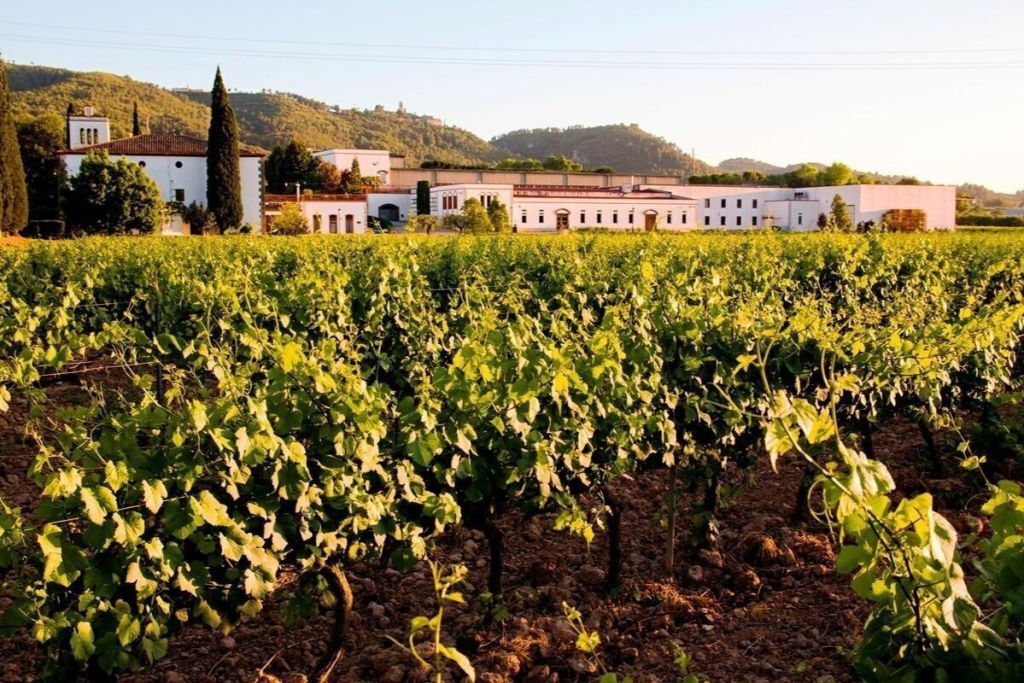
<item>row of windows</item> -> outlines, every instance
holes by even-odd
[[[743,208],[743,200],[739,198],[735,200],[737,209]],[[705,198],[704,203],[704,208],[711,208],[711,198]],[[720,208],[727,208],[727,199],[723,197],[720,201]],[[758,199],[751,199],[752,203],[751,208],[756,209],[758,208]]]
[[[602,225],[604,222],[604,213],[600,210],[596,210],[593,225]],[[580,211],[579,216],[579,225],[588,225],[588,213],[585,211]],[[544,209],[539,209],[537,224],[545,224],[545,219]],[[613,211],[611,215],[611,224],[619,224],[619,211]],[[521,224],[528,224],[528,215],[527,210],[523,209],[521,213]],[[687,211],[684,211],[679,214],[680,220],[680,224],[686,224],[688,221]],[[665,215],[665,221],[668,225],[673,223],[673,213],[668,211]],[[635,212],[629,211],[627,218],[627,222],[632,225],[635,221]],[[556,215],[562,215],[568,218],[568,213],[558,214],[556,211]]]
[[[80,135],[80,144],[90,145],[99,143],[99,130],[96,128],[88,129],[82,127],[79,131]]]
[[[177,161],[176,163],[175,161],[175,167],[179,169],[183,167],[183,163],[181,161]],[[139,166],[145,168],[147,164],[144,160],[138,162]]]
[[[735,218],[735,224],[738,228],[743,226],[743,217],[738,215]],[[758,224],[758,217],[753,215],[750,219],[750,225],[756,227]],[[704,219],[704,226],[711,226],[711,217],[705,214]],[[727,220],[726,216],[720,216],[720,226],[727,226]]]
[[[451,194],[453,195],[444,195],[441,197],[442,203],[442,210],[453,210],[458,208],[457,199],[457,195]]]
[[[338,234],[339,230],[339,215],[335,214],[328,214],[328,232],[331,234]],[[322,232],[323,216],[320,214],[313,214],[313,232],[318,233]],[[354,233],[354,223],[355,225],[354,215],[348,213],[345,217],[345,233]]]

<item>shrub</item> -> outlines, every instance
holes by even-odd
[[[281,206],[279,214],[272,219],[270,228],[271,234],[278,235],[297,235],[309,233],[309,224],[299,205],[292,203],[286,203]]]

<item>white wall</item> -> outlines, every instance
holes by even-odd
[[[384,150],[332,149],[315,152],[312,155],[336,166],[340,170],[350,170],[354,159],[358,158],[362,176],[378,176],[385,185],[389,182],[391,173],[391,164],[390,151]]]
[[[431,202],[430,213],[436,216],[442,216],[460,213],[466,200],[473,197],[486,206],[488,198],[496,198],[507,207],[511,207],[513,200],[512,191],[514,186],[507,184],[480,184],[442,185],[431,188]],[[454,204],[445,209],[445,198],[454,198]]]
[[[317,232],[321,234],[346,234],[348,225],[352,226],[352,234],[364,234],[367,230],[367,203],[361,199],[355,199],[317,198],[314,194],[313,198],[303,197],[299,203],[301,209],[306,218],[311,232]],[[278,209],[267,211],[268,221],[279,213]],[[331,216],[335,217],[336,233],[331,232]],[[319,216],[319,230],[317,230],[317,216]]]
[[[206,157],[196,156],[140,156],[133,155],[123,157],[134,163],[142,165],[146,173],[158,186],[165,201],[182,201],[187,205],[195,201],[206,206]],[[258,230],[262,222],[262,196],[261,157],[244,156],[239,159],[242,190],[243,224],[249,223]],[[77,175],[84,157],[83,153],[63,155],[69,177]],[[181,200],[178,191],[182,191],[185,195]]]
[[[927,213],[926,229],[952,228],[955,224],[955,186],[857,185],[789,188],[689,185],[684,187],[664,185],[645,185],[644,187],[666,190],[696,199],[698,204],[698,227],[706,229],[733,229],[755,227],[752,219],[757,218],[757,227],[761,227],[768,215],[763,209],[771,202],[787,201],[793,203],[792,207],[773,206],[777,226],[797,228],[796,217],[798,212],[814,213],[811,222],[816,229],[817,214],[828,213],[834,195],[839,194],[850,208],[854,225],[867,221],[878,221],[885,212],[892,209],[921,209]],[[798,193],[819,205],[815,208],[796,199]],[[786,215],[786,225],[779,222],[778,215]]]
[[[693,230],[696,226],[697,204],[691,200],[675,199],[608,198],[566,197],[528,197],[516,196],[512,202],[512,223],[521,231],[554,230],[556,226],[556,215],[561,211],[568,211],[568,225],[570,229],[595,227],[628,230],[641,230],[645,228],[645,216],[647,212],[654,212],[658,228],[664,230]],[[630,223],[630,213],[634,219]]]
[[[403,225],[408,219],[411,214],[411,208],[414,201],[414,192],[390,192],[386,193],[367,193],[367,214],[371,216],[380,217],[380,207],[387,204],[391,204],[397,206],[399,211],[399,218],[397,222]]]

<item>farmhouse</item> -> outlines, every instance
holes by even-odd
[[[104,150],[113,158],[124,158],[139,165],[158,186],[164,199],[187,205],[194,201],[206,206],[206,163],[207,145],[205,140],[186,136],[165,134],[150,134],[111,140],[108,118],[94,115],[92,108],[86,107],[84,116],[68,116],[68,149],[60,152],[69,176],[77,175],[82,162],[88,153],[97,150]],[[262,152],[242,146],[240,150],[240,168],[242,191],[243,223],[258,226],[262,224]]]

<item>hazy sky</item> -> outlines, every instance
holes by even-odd
[[[209,87],[218,62],[230,88],[287,90],[345,107],[396,106],[401,99],[410,111],[433,114],[486,138],[516,128],[634,122],[713,163],[738,155],[782,165],[805,160],[844,161],[858,169],[914,175],[937,182],[980,182],[1003,192],[1024,189],[1024,1],[827,0],[782,2],[729,0],[616,2],[570,0],[359,2],[332,0],[160,3],[47,0],[11,3],[0,22],[0,45],[7,60],[123,74],[167,86]]]

